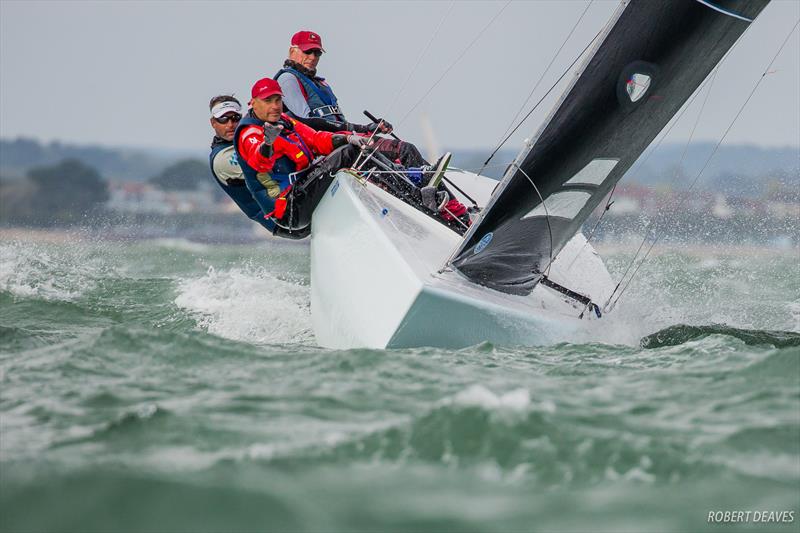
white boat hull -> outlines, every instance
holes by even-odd
[[[586,327],[587,318],[579,319],[582,309],[559,294],[540,285],[528,296],[514,296],[473,284],[456,272],[440,271],[462,238],[455,232],[372,184],[363,182],[347,172],[340,172],[315,211],[311,239],[311,307],[313,328],[319,345],[334,348],[391,348],[423,346],[458,348],[484,342],[506,345],[537,345],[572,340]],[[550,278],[599,302],[612,291],[613,286],[605,266],[582,235],[577,235],[552,264]],[[482,205],[496,182],[465,172],[449,171],[447,175]]]

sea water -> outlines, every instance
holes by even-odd
[[[0,530],[9,531],[356,531],[360,530],[559,531],[797,531],[800,518],[800,280],[797,250],[663,250],[649,259],[612,313],[587,325],[587,339],[546,347],[499,346],[485,343],[463,349],[329,350],[316,346],[310,326],[308,246],[287,241],[243,246],[204,245],[178,240],[126,243],[76,241],[50,243],[0,241]],[[615,278],[623,273],[632,255],[623,249],[605,254]]]

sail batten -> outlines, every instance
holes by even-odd
[[[621,5],[576,74],[572,82],[533,139],[510,166],[479,221],[471,228],[450,264],[474,282],[511,294],[527,294],[532,290],[551,261],[635,161],[683,105],[749,25],[746,21],[725,15],[693,0],[637,0]],[[723,9],[754,19],[770,0],[732,0],[715,2]]]

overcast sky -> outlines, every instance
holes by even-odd
[[[0,0],[0,137],[24,136],[81,144],[202,150],[210,141],[207,102],[216,93],[234,92],[246,102],[252,82],[261,77],[274,75],[285,59],[291,35],[301,28],[321,33],[327,53],[322,57],[318,71],[330,81],[350,121],[366,121],[360,111],[367,109],[392,121],[399,135],[422,143],[424,116],[429,120],[438,141],[442,146],[486,148],[495,145],[589,2],[582,0],[495,2],[313,2],[23,1]],[[702,140],[717,140],[800,15],[799,0],[773,0],[729,56],[720,72],[695,137]],[[796,30],[727,140],[772,146],[800,144],[800,32]],[[619,2],[595,0],[525,110],[531,107],[610,17]],[[508,146],[515,147],[537,127],[552,105],[552,100],[535,113]],[[694,121],[694,115],[676,128],[669,140],[685,139]],[[460,60],[456,60],[494,16],[501,13]],[[415,105],[449,67],[450,71],[419,105]],[[409,85],[399,91],[420,57]],[[422,54],[433,34],[431,47]]]

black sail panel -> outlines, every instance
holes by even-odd
[[[700,85],[769,0],[636,0],[621,6],[564,97],[540,129],[532,145],[520,154],[505,176],[480,219],[469,232],[450,264],[472,281],[511,294],[529,294],[553,258],[572,237],[595,208]]]

